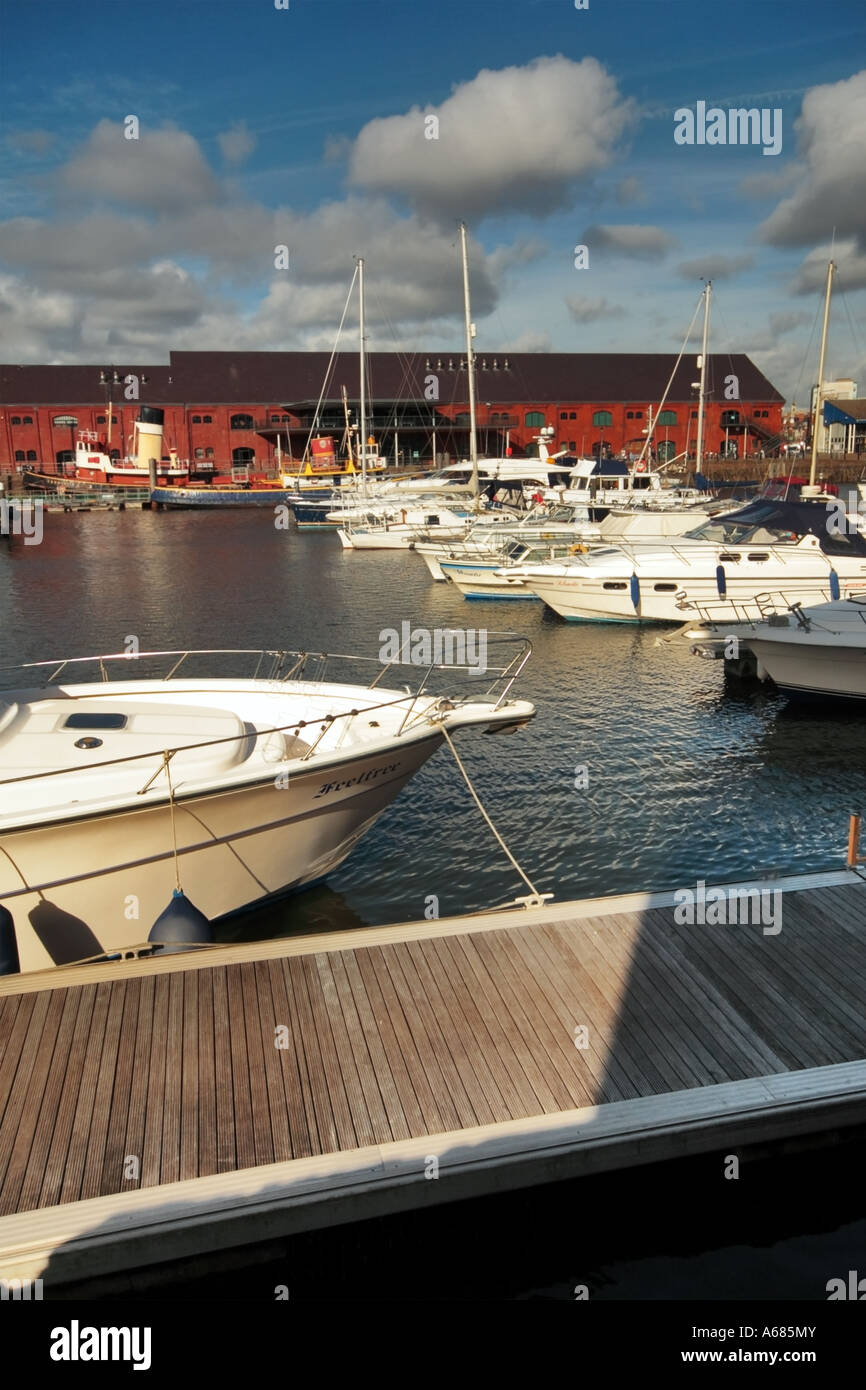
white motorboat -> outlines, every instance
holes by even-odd
[[[866,579],[866,539],[853,524],[844,532],[827,523],[838,515],[836,498],[818,498],[788,502],[762,498],[730,514],[712,518],[682,538],[664,543],[626,544],[596,549],[565,561],[520,565],[514,572],[557,613],[571,621],[657,622],[680,623],[699,606],[715,602],[719,618],[762,617],[762,600],[772,594],[778,607],[815,604],[862,590]]]
[[[428,689],[445,665],[413,666],[418,688],[385,688],[378,680],[407,674],[406,666],[367,659],[368,684],[324,681],[325,665],[365,660],[296,653],[147,653],[32,664],[17,670],[14,687],[5,671],[0,705],[0,904],[12,914],[22,971],[141,947],[177,886],[208,919],[217,919],[323,877],[337,866],[442,742],[444,732],[472,726],[508,732],[533,717],[533,705],[510,697],[511,685],[529,656],[529,643],[488,637],[488,647],[506,653],[500,666],[448,668],[449,697]],[[205,660],[224,672],[241,658],[256,662],[253,678],[195,678],[193,667]],[[453,696],[462,675],[470,694]]]
[[[811,607],[794,606],[787,611],[767,613],[762,619],[743,623],[720,623],[709,618],[687,625],[682,631],[691,643],[693,654],[724,659],[739,668],[746,648],[754,656],[756,676],[771,680],[785,693],[798,698],[866,699],[866,592]]]

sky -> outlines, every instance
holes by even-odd
[[[837,268],[825,377],[852,376],[866,395],[866,5],[852,0],[584,0],[406,0],[0,0],[0,360],[134,366],[167,361],[170,350],[329,349],[334,345],[358,256],[365,258],[368,346],[411,353],[461,351],[464,328],[458,226],[467,223],[476,351],[679,351],[707,277],[713,279],[710,350],[748,353],[788,400],[806,403],[817,369],[823,285],[831,249]],[[767,113],[753,143],[699,143],[700,112],[717,110],[747,108]],[[350,302],[341,345],[357,342],[357,306]]]

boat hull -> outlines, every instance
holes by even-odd
[[[168,508],[179,508],[262,507],[271,507],[288,504],[290,490],[276,486],[267,488],[199,488],[157,487],[151,491],[152,503]]]
[[[863,647],[817,646],[804,639],[787,642],[748,637],[747,644],[766,673],[782,691],[793,698],[814,700],[819,699],[866,700],[866,652]]]
[[[290,774],[285,785],[277,785],[278,776],[256,784],[177,799],[175,811],[179,877],[185,895],[210,919],[224,917],[319,879],[337,867],[438,745],[442,736],[435,733],[394,749],[359,755],[328,771],[312,769]],[[0,901],[13,914],[22,972],[141,946],[176,885],[170,808],[164,804],[15,829],[0,836]]]
[[[442,561],[441,567],[445,577],[453,582],[466,599],[524,600],[537,601],[537,596],[521,579],[496,573],[497,561],[488,564],[477,562]]]

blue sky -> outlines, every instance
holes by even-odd
[[[478,350],[677,350],[707,274],[714,278],[713,349],[749,352],[785,394],[805,399],[816,370],[818,293],[834,228],[839,271],[828,364],[830,375],[853,375],[866,394],[866,14],[861,2],[593,0],[581,11],[569,0],[354,0],[291,0],[287,11],[268,0],[44,0],[27,6],[0,0],[0,188],[0,324],[6,361],[165,361],[170,348],[331,347],[357,254],[367,263],[371,346],[421,352],[459,348],[462,330],[456,224],[464,216],[472,236],[473,303]],[[759,145],[676,145],[674,111],[708,105],[781,110],[782,153],[767,157]],[[140,122],[137,141],[124,140],[122,122],[131,113]],[[277,244],[289,246],[289,270],[273,267]],[[587,245],[589,268],[574,268],[574,247]],[[440,121],[436,141],[423,137],[428,115]]]

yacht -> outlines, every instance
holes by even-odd
[[[792,502],[760,498],[735,512],[711,518],[679,539],[653,543],[620,543],[561,561],[522,564],[514,572],[557,613],[571,621],[655,622],[682,623],[690,611],[715,602],[717,618],[762,617],[762,602],[768,594],[783,608],[795,603],[814,604],[862,590],[866,581],[866,538],[854,524],[844,530],[827,525],[837,499],[821,496]]]
[[[341,862],[442,742],[444,733],[475,726],[491,732],[512,731],[533,717],[533,705],[511,697],[511,686],[529,655],[529,643],[488,635],[489,666],[413,665],[416,691],[392,681],[406,678],[406,666],[387,660],[278,652],[159,652],[51,661],[0,673],[0,903],[12,915],[22,971],[140,948],[177,889],[211,922],[322,878]],[[326,667],[350,668],[352,681],[325,680]],[[227,674],[239,662],[254,672],[243,678]],[[428,686],[447,679],[449,694],[435,694]],[[158,926],[150,944],[161,945]]]
[[[693,654],[721,659],[740,665],[744,648],[753,655],[757,678],[770,679],[787,695],[798,698],[866,700],[866,591],[841,599],[807,607],[796,604],[784,611],[769,611],[759,619],[742,623],[720,623],[708,616],[682,629],[691,644]]]

